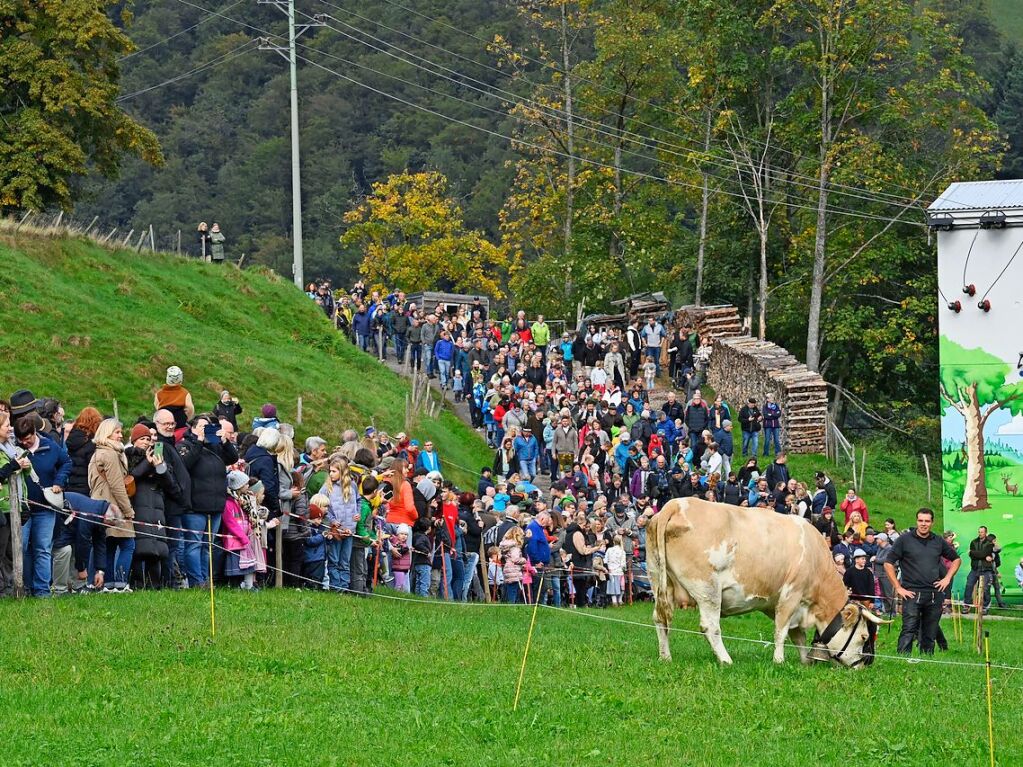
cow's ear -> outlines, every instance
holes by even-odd
[[[843,624],[844,628],[852,628],[856,623],[858,616],[858,606],[851,604],[847,604],[843,609],[841,613],[843,618]]]

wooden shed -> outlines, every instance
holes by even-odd
[[[485,308],[488,318],[492,316],[490,299],[482,294],[459,294],[435,291],[423,291],[406,295],[406,301],[416,304],[418,308],[425,307],[432,312],[439,304],[444,308],[444,313],[455,313],[460,306],[471,307],[474,303],[475,299],[479,299],[481,305]]]

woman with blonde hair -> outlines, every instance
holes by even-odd
[[[114,418],[108,418],[103,420],[97,428],[94,439],[96,450],[90,462],[88,472],[91,498],[107,501],[110,505],[106,515],[107,559],[105,571],[109,579],[103,591],[120,592],[131,592],[128,582],[135,547],[134,512],[129,495],[129,487],[134,488],[134,477],[127,486],[128,470],[124,447],[122,424]]]
[[[349,464],[346,459],[338,457],[331,460],[327,478],[319,492],[328,498],[326,521],[328,528],[324,534],[326,545],[328,580],[330,589],[336,591],[347,591],[351,582],[351,562],[353,543],[352,539],[359,514],[359,497],[358,488],[350,470]]]
[[[856,532],[861,541],[866,538],[866,531],[868,526],[859,511],[853,511],[850,515],[849,520],[844,529],[845,531],[852,530]]]

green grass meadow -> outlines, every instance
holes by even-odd
[[[658,661],[654,629],[600,620],[605,617],[650,623],[650,604],[605,611],[539,610],[518,712],[511,709],[532,608],[358,599],[312,591],[217,592],[217,637],[211,640],[208,592],[157,592],[1,603],[0,697],[8,734],[3,765],[307,765],[599,765],[988,764],[984,669],[880,659],[867,671],[801,666],[790,649],[788,663],[776,668],[767,647],[726,639],[735,666],[719,668],[702,636],[673,634],[674,663]],[[1023,703],[1023,671],[993,670],[998,765],[1023,764],[1023,740],[1018,725]],[[1023,667],[1023,622],[990,621],[994,662]],[[760,615],[724,620],[725,634],[769,640],[772,624]],[[954,644],[939,660],[978,661],[968,646]],[[881,629],[878,653],[892,653],[898,626]],[[691,611],[677,614],[675,627],[696,630],[697,614]]]
[[[152,414],[154,390],[163,384],[167,366],[180,365],[197,410],[212,408],[225,387],[238,395],[245,411],[239,420],[248,424],[264,402],[275,402],[281,419],[294,422],[298,397],[303,397],[303,423],[296,428],[299,440],[316,433],[337,445],[344,427],[361,430],[371,423],[394,434],[403,429],[407,382],[345,341],[310,300],[291,283],[271,273],[202,263],[169,255],[106,249],[81,239],[0,233],[0,259],[6,265],[0,276],[0,397],[20,388],[61,399],[70,419],[87,404],[111,415],[116,398],[122,420],[132,424],[140,414]],[[475,486],[475,477],[454,468],[455,464],[476,470],[493,459],[483,440],[446,408],[436,419],[423,418],[419,435],[435,440],[456,481]]]

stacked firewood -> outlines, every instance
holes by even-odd
[[[753,395],[762,407],[765,395],[771,394],[782,409],[782,437],[787,450],[793,453],[824,453],[826,449],[827,384],[819,374],[812,372],[784,349],[772,343],[745,336],[716,337],[708,373],[708,385],[731,405],[738,433],[738,410],[745,405],[748,398]]]
[[[716,340],[724,337],[741,335],[743,332],[741,319],[737,308],[731,305],[711,306],[701,306],[687,305],[676,310],[674,314],[674,323],[676,327],[686,327],[695,328],[701,340],[706,339]]]

